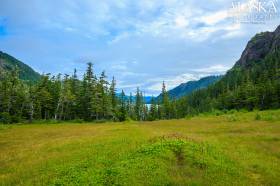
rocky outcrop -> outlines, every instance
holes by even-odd
[[[278,28],[273,32],[266,32],[260,33],[258,34],[249,41],[239,60],[237,61],[235,66],[244,66],[242,67],[250,66],[251,63],[259,61],[265,58],[266,55],[280,48],[280,26],[278,26]]]

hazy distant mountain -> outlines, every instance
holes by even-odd
[[[0,51],[0,70],[5,72],[13,70],[16,66],[19,68],[19,75],[20,79],[24,80],[33,81],[33,82],[39,80],[40,76],[40,74],[35,71],[30,67],[22,62],[11,56],[10,55]]]
[[[169,97],[173,99],[177,99],[190,94],[195,91],[199,89],[206,88],[210,85],[216,82],[222,78],[222,76],[209,76],[207,77],[202,78],[199,80],[195,81],[191,81],[184,83],[183,83],[176,87],[168,91],[168,93]],[[160,99],[161,95],[160,93],[160,95],[155,99]]]
[[[143,96],[144,101],[147,105],[148,104],[151,102],[152,98],[152,96]],[[132,101],[136,101],[136,97],[134,94],[132,97]],[[130,96],[128,95],[126,95],[125,99],[128,100],[130,99]],[[120,99],[121,94],[122,93],[117,93],[117,95]]]

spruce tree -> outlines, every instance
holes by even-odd
[[[113,120],[117,120],[117,115],[116,117],[117,110],[117,106],[118,102],[116,92],[116,81],[114,77],[113,77],[110,87],[110,97],[112,108],[112,112]]]
[[[170,105],[168,93],[166,89],[165,82],[163,82],[162,87],[162,94],[161,92],[162,98],[162,114],[161,112],[162,116],[162,119],[170,119]]]

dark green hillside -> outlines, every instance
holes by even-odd
[[[177,99],[190,94],[195,91],[203,88],[207,88],[210,85],[216,82],[222,78],[222,76],[209,76],[200,79],[196,81],[190,81],[186,83],[183,83],[176,87],[168,91],[168,94],[171,99]],[[160,94],[157,99],[158,99],[162,96]]]
[[[31,81],[33,82],[39,80],[40,76],[40,74],[36,72],[30,67],[22,62],[11,56],[5,53],[0,51],[0,71],[5,72],[11,72],[17,66],[19,70],[19,75],[20,79],[25,80]]]
[[[248,44],[241,57],[232,69],[228,71],[226,75],[219,81],[215,84],[206,89],[197,91],[188,96],[181,99],[178,103],[178,107],[180,111],[180,115],[193,114],[203,112],[207,112],[216,109],[228,110],[231,109],[245,109],[249,110],[258,109],[265,110],[263,109],[280,108],[280,26],[273,32],[266,32],[261,34],[257,34]]]

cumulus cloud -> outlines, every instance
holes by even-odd
[[[223,64],[220,64],[211,66],[205,68],[193,69],[194,72],[204,73],[213,74],[222,74],[229,70],[230,68],[229,66],[221,65]]]
[[[220,10],[222,11],[218,11],[205,16],[200,17],[200,21],[204,23],[209,25],[213,25],[218,23],[222,21],[227,18],[228,18],[228,11],[226,10]]]
[[[185,83],[185,82],[199,79],[199,78],[204,75],[197,75],[189,73],[185,73],[177,76],[171,77],[169,77],[164,80],[160,81],[160,79],[152,80],[153,84],[152,84],[146,88],[149,90],[154,91],[161,91],[162,87],[162,85],[163,81],[164,81],[167,87],[167,89],[171,89],[181,84],[181,83]]]
[[[27,1],[9,0],[1,0],[0,7],[0,49],[5,51],[27,63],[40,72],[63,73],[72,73],[72,69],[77,68],[81,75],[87,62],[93,62],[96,74],[105,69],[109,77],[116,76],[119,88],[123,88],[128,93],[133,92],[138,85],[149,94],[158,94],[161,88],[161,84],[164,79],[170,88],[189,80],[197,79],[208,74],[217,74],[224,73],[239,57],[248,40],[257,32],[275,29],[279,21],[274,20],[264,25],[244,25],[230,21],[227,11],[232,7],[232,0],[198,0],[144,0],[140,1],[124,0],[106,0],[102,1],[92,0],[77,1],[73,0],[62,0],[58,1],[52,0],[31,0]]]

